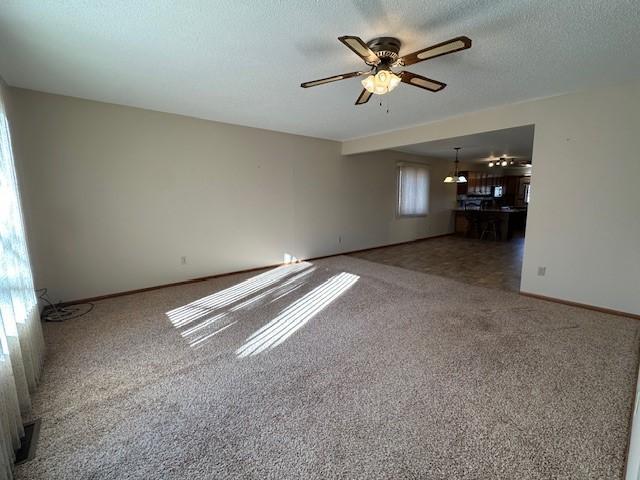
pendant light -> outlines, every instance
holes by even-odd
[[[467,183],[467,180],[465,176],[459,174],[458,167],[459,162],[458,158],[458,154],[461,147],[455,147],[454,149],[456,153],[454,165],[455,166],[453,175],[449,175],[444,179],[444,183]]]

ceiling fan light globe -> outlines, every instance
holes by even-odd
[[[461,175],[457,177],[457,183],[467,183],[467,180],[465,176]]]
[[[389,84],[388,90],[389,92],[396,88],[400,83],[401,82],[401,78],[397,75],[391,73],[391,78]]]
[[[448,176],[444,179],[444,183],[455,183],[454,181],[454,177],[452,176]]]
[[[371,93],[378,95],[383,95],[393,90],[400,83],[401,79],[390,70],[380,70],[374,75],[370,75],[361,81],[364,88]]]
[[[374,75],[370,75],[361,81],[364,89],[371,93],[374,93]]]

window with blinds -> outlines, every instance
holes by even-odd
[[[397,212],[398,216],[423,216],[428,213],[429,183],[429,171],[427,167],[413,164],[400,163],[398,166],[398,191]]]

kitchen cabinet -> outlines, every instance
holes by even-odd
[[[491,195],[493,191],[493,187],[503,185],[503,177],[493,173],[468,171],[467,174],[468,183],[466,189],[463,188],[458,190],[458,194],[477,195]]]
[[[461,171],[458,173],[466,178],[467,178],[467,183],[458,183],[457,186],[457,195],[467,195],[468,191],[469,179],[469,171]]]
[[[457,194],[473,196],[478,195],[493,195],[494,187],[499,186],[503,187],[503,197],[513,200],[519,195],[520,185],[522,176],[516,175],[510,175],[504,176],[494,173],[475,171],[464,171],[459,173],[467,178],[467,183],[457,185]]]

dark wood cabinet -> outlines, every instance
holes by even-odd
[[[468,180],[466,188],[459,189],[458,194],[477,195],[491,195],[495,186],[501,186],[504,178],[492,173],[470,171],[469,172],[465,172]]]
[[[518,193],[521,176],[517,175],[511,175],[503,176],[496,173],[473,171],[465,171],[459,173],[467,178],[467,183],[457,185],[457,195],[468,195],[472,196],[479,195],[492,195],[494,191],[494,187],[499,186],[503,187],[503,197],[515,200]]]
[[[512,195],[514,196],[518,194],[518,188],[519,184],[520,176],[505,176],[504,179],[504,191],[505,195]]]
[[[461,183],[457,184],[457,195],[467,195],[468,191],[469,179],[469,173],[471,172],[466,171],[462,171],[458,173],[466,178],[467,178],[467,183]]]

